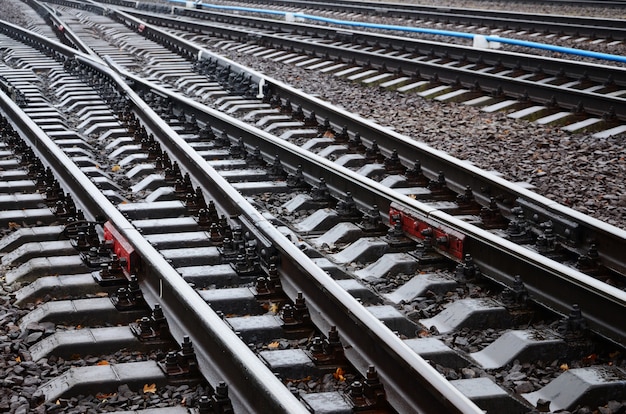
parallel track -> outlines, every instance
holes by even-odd
[[[69,163],[58,150],[49,149],[57,154],[58,159],[45,159],[52,165],[75,196],[77,203],[95,216],[114,222],[115,227],[132,246],[141,258],[142,268],[139,281],[148,304],[161,303],[173,334],[180,339],[185,332],[193,340],[201,371],[209,378],[219,378],[227,380],[234,406],[244,412],[267,409],[282,412],[299,412],[300,408],[287,389],[279,385],[267,369],[259,365],[259,360],[250,358],[246,345],[238,340],[213,311],[208,310],[206,302],[197,296],[160,254],[154,251],[145,238],[97,191],[75,167],[66,171],[60,165]],[[170,150],[171,161],[177,160],[176,152],[182,157],[179,161],[193,174],[195,180],[201,180],[201,187],[228,217],[240,217],[253,225],[249,231],[264,233],[283,254],[288,254],[281,263],[280,271],[282,275],[309,275],[310,279],[293,283],[283,282],[292,289],[305,290],[315,305],[317,300],[338,304],[351,310],[342,317],[349,320],[349,324],[339,319],[330,319],[332,325],[371,327],[372,336],[370,344],[354,342],[355,361],[365,365],[359,368],[367,370],[368,365],[382,349],[400,355],[395,370],[389,365],[379,372],[384,379],[398,385],[389,389],[401,412],[417,406],[426,412],[440,412],[444,410],[472,411],[472,405],[457,391],[442,381],[432,369],[406,348],[396,336],[386,329],[343,290],[332,286],[330,279],[321,269],[317,268],[290,242],[274,229],[229,186],[196,154],[192,163],[185,160],[191,151],[162,120],[147,118],[141,117],[151,131],[173,141],[161,143]],[[444,387],[436,399],[427,394],[416,394],[411,390],[401,388],[412,387],[411,383],[404,382],[407,376],[426,376],[420,382],[427,387],[438,382]],[[13,104],[5,101],[4,111],[14,114],[11,119],[22,123],[20,130],[30,137],[37,129]],[[324,280],[323,297],[314,298],[321,287],[313,281]],[[99,64],[87,59],[83,62],[98,68]],[[341,334],[349,338],[355,334],[348,331]],[[251,393],[250,385],[259,388]],[[339,296],[330,300],[327,294]],[[42,146],[33,142],[34,147]]]
[[[518,13],[486,9],[477,9],[431,6],[425,6],[417,4],[379,3],[352,1],[325,2],[321,1],[310,2],[300,1],[273,0],[266,2],[241,2],[248,7],[263,9],[270,5],[278,6],[280,9],[300,12],[302,10],[315,10],[328,11],[345,14],[356,14],[422,21],[432,21],[446,25],[483,26],[505,30],[556,33],[563,35],[595,38],[604,37],[623,41],[626,28],[625,20],[592,18],[577,16],[542,14]],[[601,2],[604,7],[623,7],[623,3]],[[589,3],[596,7],[599,3]]]

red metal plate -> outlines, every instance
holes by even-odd
[[[390,224],[394,225],[396,218],[400,218],[403,230],[406,234],[422,240],[428,235],[433,239],[433,246],[438,250],[458,260],[462,260],[464,256],[463,249],[463,244],[465,236],[461,233],[455,230],[447,228],[424,217],[420,217],[416,212],[405,209],[401,207],[392,205],[389,212]]]
[[[113,251],[121,260],[125,260],[126,264],[125,269],[131,274],[135,273],[138,265],[138,256],[132,246],[116,229],[111,222],[106,222],[104,226],[104,240],[113,240]]]

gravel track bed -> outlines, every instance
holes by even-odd
[[[506,113],[486,114],[477,109],[453,103],[444,104],[412,95],[364,87],[332,76],[220,49],[216,52],[282,81],[383,125],[421,141],[461,159],[467,160],[484,169],[497,171],[510,181],[532,184],[536,192],[560,203],[612,225],[626,229],[626,188],[622,180],[626,173],[626,156],[623,149],[624,134],[602,139],[593,138],[590,134],[572,134],[561,131],[558,127],[544,127],[525,121],[512,120],[506,117]],[[536,12],[613,18],[626,17],[626,12],[607,7],[590,8],[510,2],[449,0],[444,2],[407,0],[403,3],[430,4],[439,6],[496,9],[524,12]],[[622,44],[606,51],[606,45],[595,45],[596,51],[626,55],[626,45]],[[217,1],[213,4],[245,5],[250,3]],[[580,43],[564,42],[563,46],[580,47]]]
[[[455,24],[448,24],[431,21],[396,19],[369,15],[342,16],[340,20],[360,21],[375,24],[383,24],[451,31],[455,32],[476,33],[487,35],[498,35],[502,37],[532,42],[545,43],[568,48],[579,49],[622,56],[626,54],[626,46],[624,42],[610,46],[607,41],[596,44],[589,42],[578,42],[576,37],[562,39],[557,37],[547,40],[540,37],[535,37],[514,33],[502,33],[489,30],[481,30],[475,27],[469,28],[459,27]],[[568,54],[512,45],[502,44],[500,50],[528,54],[532,54],[554,58],[566,59],[613,66],[626,67],[626,64],[607,60],[601,60]],[[467,46],[472,46],[472,40],[453,37],[416,33],[399,32],[392,30],[373,29],[345,26],[349,29],[439,42]],[[555,11],[547,14],[569,14],[579,16],[590,16],[614,19],[622,17],[626,19],[626,14],[618,10],[609,8],[581,8],[581,13],[566,13]],[[234,6],[247,6],[279,10],[286,9],[277,6],[263,5],[226,1],[218,1],[214,4]],[[337,18],[337,13],[314,9],[301,9],[301,13],[333,18]],[[502,10],[537,13],[536,9],[528,5],[519,7],[514,6],[510,8],[502,7]],[[479,9],[488,7],[483,5],[482,7],[448,4],[432,4],[441,7],[462,7]],[[310,24],[327,26],[326,23],[306,20],[305,24]],[[247,14],[253,17],[259,17],[258,13],[236,12],[240,14]],[[265,18],[279,19],[281,18],[267,14]],[[427,4],[407,1],[406,3]],[[226,9],[218,12],[229,13]],[[327,25],[331,27],[338,27],[335,25]]]
[[[535,186],[534,191],[579,211],[626,230],[626,189],[622,180],[626,173],[626,160],[623,149],[624,134],[599,140],[586,134],[569,134],[557,128],[542,127],[529,122],[509,119],[505,113],[487,114],[477,109],[453,103],[444,104],[412,95],[365,87],[331,76],[238,53],[217,51],[236,61],[303,90],[310,94],[317,94],[320,98],[381,124],[461,159],[468,160],[484,169],[497,171],[510,181],[527,183]]]
[[[80,326],[62,326],[47,322],[29,325],[23,332],[18,325],[18,321],[36,306],[17,308],[13,305],[12,293],[16,290],[16,286],[6,287],[3,282],[0,286],[0,348],[2,352],[0,359],[0,412],[14,414],[39,413],[65,413],[82,414],[164,407],[171,407],[179,405],[193,407],[202,395],[210,395],[210,391],[200,385],[192,387],[186,385],[165,387],[153,389],[148,386],[145,392],[132,391],[125,385],[119,387],[117,392],[111,393],[102,392],[95,395],[81,395],[69,398],[63,398],[53,402],[43,403],[35,393],[40,386],[71,368],[108,364],[114,364],[152,360],[163,360],[165,354],[156,352],[146,353],[131,351],[119,351],[109,355],[78,355],[68,360],[52,356],[37,362],[32,361],[28,348],[41,338],[52,334],[56,331],[81,329]],[[0,274],[4,275],[4,270],[0,270]]]
[[[310,93],[316,93],[323,99],[373,120],[462,159],[466,159],[487,170],[497,170],[510,180],[527,182],[535,186],[537,192],[608,223],[626,229],[626,189],[622,180],[626,173],[626,160],[623,148],[624,136],[596,140],[586,134],[568,134],[557,129],[542,127],[527,122],[510,120],[503,114],[485,114],[476,109],[453,104],[442,104],[415,96],[362,87],[343,80],[294,67],[228,52],[229,57]],[[42,404],[33,395],[40,384],[71,367],[97,364],[102,362],[115,363],[154,359],[158,355],[120,352],[111,355],[87,356],[71,360],[48,358],[43,364],[30,361],[28,347],[36,338],[51,333],[51,327],[41,323],[21,332],[16,322],[29,310],[14,307],[12,294],[16,287],[7,287],[0,283],[0,372],[2,380],[0,390],[0,412],[15,413],[92,413],[179,405],[194,406],[197,398],[208,393],[201,387],[166,387],[155,392],[133,392],[124,387],[109,395],[84,396]],[[513,365],[508,376],[495,379],[499,382],[526,381],[525,374],[536,389],[533,371],[544,370],[551,375],[561,370],[555,361],[542,366]],[[2,19],[28,27],[28,19],[8,1],[0,0],[0,7],[3,11]],[[624,402],[611,402],[612,409],[601,407],[600,412],[624,412]],[[447,372],[447,378],[473,377],[481,372]],[[493,340],[486,332],[483,337],[470,342],[468,346]],[[444,2],[450,5],[467,6],[470,2]],[[4,271],[0,268],[0,281],[4,283]],[[490,8],[504,3],[487,2]],[[592,412],[586,408],[581,408],[578,413]],[[485,2],[471,2],[482,6]]]

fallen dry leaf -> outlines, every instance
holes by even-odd
[[[287,381],[295,384],[305,382],[307,382],[311,380],[311,376],[309,376],[302,378],[298,379],[294,379],[288,378]]]
[[[115,165],[111,168],[112,172],[119,172],[117,171],[121,170],[121,167],[119,165]]]
[[[104,360],[102,360],[100,361],[95,365],[101,366],[108,365],[110,365],[108,361]]]
[[[340,367],[336,369],[335,373],[333,373],[333,377],[337,380],[342,382],[345,381],[344,373],[345,373],[343,369]]]
[[[568,364],[564,363],[565,364],[560,365],[560,369],[564,371],[568,370],[569,368]]]
[[[275,314],[277,314],[279,311],[279,305],[276,303],[271,303],[269,307],[269,311]]]
[[[268,348],[271,349],[275,349],[279,347],[280,345],[281,344],[277,341],[273,342],[267,345]]]
[[[116,393],[97,393],[95,397],[100,400],[105,400],[112,397],[116,395]]]
[[[583,358],[582,361],[585,364],[591,364],[595,363],[598,357],[598,355],[596,354],[591,354]]]
[[[143,390],[144,393],[156,393],[156,383],[155,385],[154,383],[149,385],[147,384],[144,385]]]

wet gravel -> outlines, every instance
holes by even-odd
[[[622,182],[626,172],[626,154],[622,148],[626,133],[603,139],[583,133],[571,134],[554,127],[540,126],[527,121],[508,119],[506,113],[486,114],[477,109],[454,103],[441,103],[412,95],[366,87],[328,75],[243,54],[221,50],[214,51],[243,64],[352,112],[374,121],[461,159],[467,160],[484,169],[502,174],[505,179],[533,186],[533,191],[590,216],[626,230],[626,188]],[[440,6],[502,9],[521,12],[538,10],[536,4],[482,1],[461,1],[449,0],[445,2],[412,2]],[[540,12],[612,18],[619,18],[624,12],[613,8],[596,7],[540,6]],[[608,51],[606,45],[589,45],[584,46],[600,52],[626,54],[625,44],[613,46]],[[562,46],[582,48],[581,43],[561,41]],[[222,2],[222,4],[242,4],[233,2]]]
[[[237,53],[220,50],[221,54],[311,94],[316,94],[322,99],[429,145],[461,159],[468,160],[487,171],[497,171],[508,180],[534,186],[534,191],[560,203],[605,222],[626,230],[626,189],[622,181],[626,173],[626,158],[623,148],[624,134],[606,138],[594,138],[588,134],[569,134],[557,128],[543,127],[527,121],[512,120],[503,113],[487,114],[477,109],[454,103],[441,103],[414,95],[366,87],[341,79],[296,67]]]
[[[293,67],[230,53],[230,57],[329,101],[463,159],[468,159],[484,169],[500,171],[507,179],[533,184],[539,193],[611,224],[626,228],[626,190],[623,184],[626,168],[623,146],[624,136],[596,140],[585,134],[567,134],[557,129],[540,127],[523,121],[512,121],[503,114],[485,114],[475,109],[453,104],[442,104],[417,97],[363,87],[341,80]],[[140,361],[157,358],[159,355],[124,352],[103,356],[90,356],[69,360],[49,358],[42,363],[31,362],[28,352],[29,345],[54,331],[55,327],[45,324],[31,325],[25,332],[19,329],[17,322],[28,310],[13,307],[11,294],[15,287],[0,286],[0,345],[2,352],[0,359],[0,412],[15,413],[94,413],[177,405],[193,406],[195,401],[207,391],[201,387],[166,387],[153,393],[134,392],[122,385],[115,393],[76,397],[43,404],[34,396],[36,389],[49,379],[74,366],[94,365],[105,361],[112,363]],[[489,375],[499,384],[523,392],[536,390],[564,371],[563,362],[557,360],[530,364],[514,363],[503,372],[493,373],[474,368],[452,369],[437,367],[447,379],[470,378]],[[465,331],[443,339],[445,343],[465,352],[474,352],[496,339],[500,332],[493,330],[475,332]],[[610,401],[603,407],[581,407],[571,412],[578,414],[596,412],[605,414],[626,412],[626,402]],[[299,390],[320,390],[320,384],[331,384],[334,380],[330,377],[319,382],[294,381],[292,385]],[[17,11],[1,18],[20,20],[21,16]],[[567,367],[572,368],[585,363],[573,361]],[[0,0],[0,9],[5,10],[6,1]],[[431,299],[430,303],[440,304],[439,300]],[[64,329],[76,329],[76,327],[56,327]]]
[[[162,360],[166,354],[159,352],[143,353],[135,351],[120,351],[107,355],[78,355],[69,359],[52,356],[36,362],[31,359],[28,347],[57,331],[81,329],[80,326],[62,326],[47,322],[30,324],[23,331],[19,328],[18,321],[37,305],[33,304],[19,308],[14,306],[12,294],[18,289],[16,284],[9,287],[0,282],[0,412],[14,414],[37,413],[95,413],[177,406],[194,407],[202,395],[210,395],[210,390],[200,385],[191,387],[187,385],[175,386],[167,386],[146,392],[130,389],[124,384],[116,390],[104,390],[94,395],[81,395],[44,403],[37,394],[39,387],[64,372],[72,368],[108,364],[115,364],[153,360]]]
[[[461,26],[457,24],[433,21],[389,18],[382,16],[350,14],[346,15],[318,9],[300,9],[300,13],[343,20],[421,28],[488,35],[497,35],[501,37],[555,45],[563,47],[617,55],[624,55],[626,51],[626,46],[625,42],[614,44],[607,42],[596,43],[590,42],[580,42],[576,36],[568,37],[556,37],[546,40],[541,36],[531,36],[532,33],[519,33],[515,31],[485,28]],[[467,2],[451,0],[443,3],[430,1],[413,1],[409,0],[400,3],[436,6],[440,8],[446,7],[494,10],[503,10],[524,13],[541,13],[580,16],[613,19],[626,18],[626,13],[616,8],[604,7],[560,7],[553,5],[549,6],[532,4],[499,2],[495,4],[489,1],[481,2]],[[626,67],[626,64],[609,60],[602,60],[532,48],[510,45],[503,43],[499,45],[502,50],[565,59],[582,61],[598,64]],[[462,38],[421,33],[412,33],[390,30],[345,26],[346,29],[372,32],[468,46],[472,46],[472,40]],[[231,1],[218,1],[214,4],[234,6],[254,7],[264,9],[291,10],[283,7],[261,4],[250,5],[250,4]],[[328,25],[323,22],[305,20],[305,24]],[[279,18],[273,15],[262,15],[266,18]],[[258,17],[259,13],[247,13]]]

